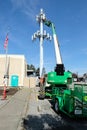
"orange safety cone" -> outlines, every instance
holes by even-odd
[[[6,86],[4,86],[3,94],[3,98],[1,99],[5,100],[7,96],[6,95]]]

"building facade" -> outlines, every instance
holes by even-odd
[[[26,74],[27,70],[27,65],[24,55],[6,55],[8,56],[4,55],[0,55],[0,86],[3,86],[4,75],[7,74],[8,76],[8,86],[11,86],[12,78],[13,76],[17,76],[18,78],[18,86],[24,86],[24,77],[25,79],[27,72]]]
[[[0,55],[0,86],[3,86],[4,85],[3,81],[4,83],[4,77],[7,73],[8,77],[8,86],[15,86],[13,85],[28,87],[35,87],[36,83],[36,78],[34,77],[28,77],[27,74],[29,71],[28,69],[27,71],[27,63],[25,58],[24,55],[6,55],[8,56],[4,55]]]

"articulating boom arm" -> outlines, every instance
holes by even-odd
[[[55,70],[57,73],[57,75],[63,75],[65,70],[64,67],[63,62],[62,64],[62,59],[59,46],[58,39],[56,33],[54,24],[50,21],[47,21],[46,19],[45,24],[46,26],[47,24],[47,26],[52,28],[53,36],[55,49],[56,59],[57,64]]]

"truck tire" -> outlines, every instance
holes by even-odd
[[[59,102],[56,98],[54,105],[54,109],[56,113],[59,113]]]

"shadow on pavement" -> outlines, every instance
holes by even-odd
[[[74,128],[72,126],[64,124],[61,119],[61,118],[56,117],[48,114],[42,114],[38,116],[30,115],[29,114],[25,120],[24,118],[24,129],[27,130],[74,130]]]

